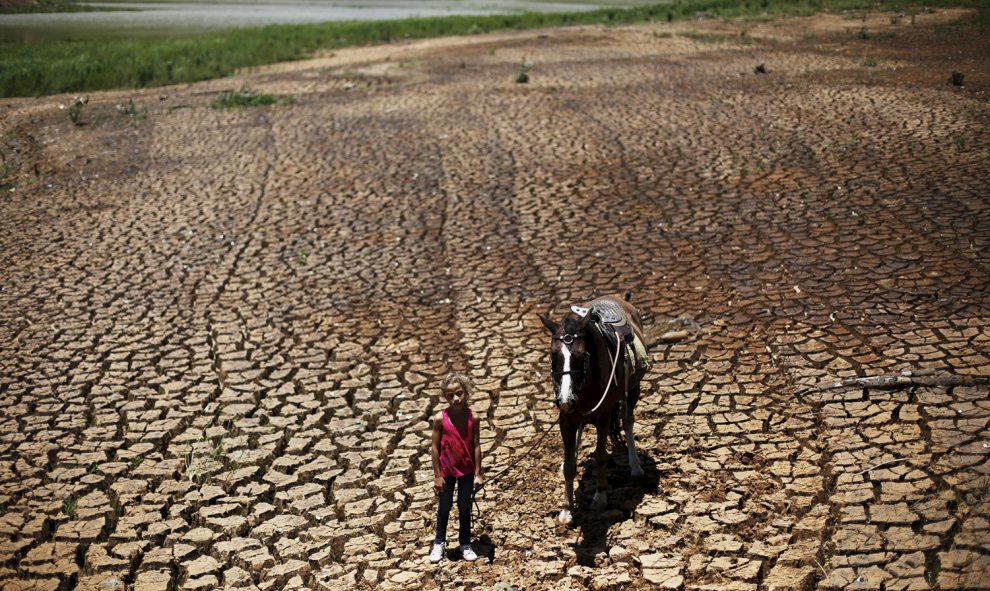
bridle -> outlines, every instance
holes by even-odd
[[[587,374],[587,369],[590,359],[590,352],[584,351],[584,362],[581,369],[575,369],[556,372],[551,369],[550,374],[555,390],[558,388],[558,384],[562,381],[563,376],[568,375],[582,375]],[[561,341],[564,345],[569,345],[578,339],[583,339],[584,335],[578,334],[570,334],[566,333],[559,336],[554,335],[551,340]],[[555,405],[559,406],[559,401],[555,395],[554,400]]]
[[[587,416],[596,412],[606,399],[611,387],[612,383],[615,379],[615,375],[621,344],[621,339],[616,337],[616,349],[614,357],[609,351],[612,363],[611,373],[602,396],[593,409],[587,412],[580,410],[580,397],[575,395],[575,405],[582,414],[582,415]],[[552,382],[556,391],[564,375],[576,374],[581,375],[587,374],[587,369],[590,362],[590,352],[584,351],[584,363],[582,369],[561,371],[559,372],[550,371]],[[560,336],[554,335],[551,340],[556,340],[560,341],[566,345],[570,345],[577,339],[584,338],[584,334],[574,334],[566,333]],[[559,407],[560,403],[557,396],[554,396],[554,404]]]

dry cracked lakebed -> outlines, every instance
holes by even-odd
[[[2,590],[393,589],[949,590],[990,588],[990,293],[990,45],[966,11],[930,11],[910,17],[877,11],[758,21],[719,21],[545,30],[361,48],[196,85],[91,94],[75,126],[64,109],[72,96],[0,100],[0,147],[5,169],[0,217],[0,582]],[[547,375],[547,339],[535,314],[604,293],[631,291],[652,329],[680,335],[656,341],[635,429],[647,477],[631,481],[621,450],[609,463],[610,503],[602,513],[587,511],[594,468],[587,440],[580,461],[577,521],[570,529],[554,523],[562,495],[559,436],[530,444],[556,421]],[[435,522],[426,419],[439,408],[438,381],[452,368],[472,375],[488,472],[511,468],[480,495],[475,534],[481,561],[425,561]],[[218,93],[243,87],[295,100],[266,107],[220,110],[209,107]],[[904,373],[921,376],[892,389],[846,379]],[[514,82],[525,59],[530,83]]]

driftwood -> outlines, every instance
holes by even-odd
[[[700,327],[693,316],[685,316],[660,322],[645,329],[645,340],[648,348],[652,348],[657,345],[674,343],[686,340],[697,335],[700,331]]]
[[[934,370],[909,370],[898,373],[880,376],[867,376],[847,379],[829,384],[805,388],[797,393],[801,395],[816,392],[846,388],[858,388],[884,390],[895,390],[913,387],[925,387],[938,386],[942,387],[963,386],[990,385],[990,376],[967,376],[951,374],[935,375]]]

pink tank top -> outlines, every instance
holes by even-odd
[[[460,431],[451,421],[446,410],[442,410],[442,422],[443,426],[440,449],[440,466],[443,476],[448,477],[453,476],[458,477],[473,474],[475,469],[473,454],[474,444],[473,440],[474,426],[473,416],[469,408],[465,431]]]

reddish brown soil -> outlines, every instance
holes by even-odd
[[[190,86],[91,95],[77,127],[62,109],[72,97],[0,101],[0,149],[6,169],[0,207],[0,586],[4,589],[612,589],[973,589],[990,587],[990,403],[984,386],[804,390],[846,377],[924,368],[946,376],[990,376],[990,107],[990,36],[973,26],[944,24],[967,14],[938,12],[909,17],[880,12],[758,22],[714,22],[552,30],[361,49]],[[631,481],[621,451],[612,457],[608,510],[587,511],[594,468],[586,436],[576,528],[554,523],[561,499],[559,439],[551,436],[485,490],[475,531],[483,561],[426,563],[435,503],[427,452],[428,416],[438,408],[437,383],[452,368],[473,375],[489,474],[510,466],[555,419],[546,376],[547,339],[535,313],[607,292],[631,290],[655,330],[667,319],[692,316],[697,324],[688,340],[656,346],[636,429],[647,477]],[[244,87],[296,98],[295,104],[223,112],[208,107],[219,91]],[[528,84],[514,83],[522,60],[533,63]],[[965,74],[964,87],[946,83],[953,70]]]

